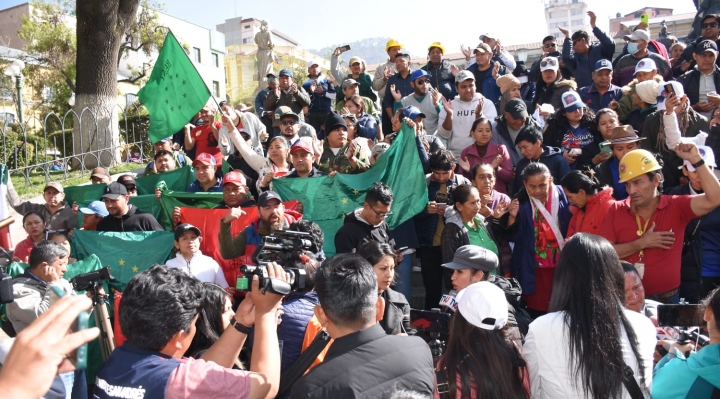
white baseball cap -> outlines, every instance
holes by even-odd
[[[547,57],[543,59],[542,59],[540,63],[540,67],[541,71],[542,72],[546,70],[553,70],[557,71],[559,68],[559,62],[557,57]]]
[[[657,110],[662,111],[666,109],[665,102],[666,97],[667,98],[668,94],[665,88],[666,84],[671,84],[674,91],[676,95],[676,97],[680,98],[684,96],[684,89],[681,83],[674,81],[668,82],[662,82],[658,88],[657,105]]]
[[[650,58],[644,58],[639,61],[636,65],[635,69],[634,74],[633,76],[639,72],[650,72],[653,70],[658,69],[654,60]]]
[[[637,29],[630,35],[628,35],[624,36],[624,40],[641,40],[646,41],[646,42],[650,40],[650,36],[649,31],[641,29]]]
[[[313,60],[309,60],[307,64],[307,68],[309,69],[310,68],[314,65],[318,65],[319,67],[319,63]]]
[[[703,145],[699,145],[698,148],[699,153],[707,166],[715,168],[716,166],[714,154],[712,148],[708,146]],[[679,169],[682,169],[683,166],[687,167],[688,171],[693,172],[696,170],[688,160],[684,160],[683,165],[680,166]]]
[[[482,281],[470,285],[459,292],[456,298],[458,305],[458,310],[468,322],[477,327],[487,330],[494,330],[501,329],[507,323],[508,313],[508,303],[503,290],[491,283],[486,281]]]

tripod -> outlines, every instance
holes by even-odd
[[[97,281],[92,288],[92,298],[96,325],[100,330],[100,334],[99,339],[103,361],[107,360],[112,352],[115,348],[113,331],[106,305],[108,304],[108,295],[99,293],[98,291],[102,286],[102,281]]]

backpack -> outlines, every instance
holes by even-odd
[[[501,276],[493,276],[489,281],[501,289],[502,289],[509,304],[512,308],[511,313],[515,320],[509,319],[507,323],[518,328],[523,337],[528,333],[529,325],[532,321],[532,319],[522,303],[522,289],[516,278],[508,278]]]

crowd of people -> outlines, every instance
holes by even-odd
[[[513,58],[494,33],[484,33],[475,49],[461,48],[466,62],[459,67],[448,60],[441,41],[428,45],[428,64],[416,67],[399,40],[387,41],[388,61],[369,74],[364,60],[355,56],[341,69],[342,47],[334,50],[327,76],[310,60],[305,78],[285,69],[268,74],[253,106],[208,103],[181,131],[153,144],[155,155],[144,174],[161,174],[191,165],[196,179],[185,191],[222,193],[220,229],[215,237],[181,220],[181,208],[174,208],[174,253],[165,265],[154,265],[128,281],[116,317],[127,340],[104,362],[88,392],[98,398],[142,397],[439,398],[712,398],[720,392],[720,190],[714,154],[720,150],[720,15],[704,15],[698,41],[664,47],[643,23],[634,29],[622,50],[596,24],[595,13],[588,12],[593,32],[561,30],[564,37],[546,36],[542,41],[543,55],[529,67]],[[102,196],[88,205],[67,204],[63,186],[52,181],[44,188],[44,204],[23,203],[9,182],[9,204],[22,215],[27,238],[17,245],[12,258],[29,266],[13,283],[15,300],[6,311],[18,337],[0,372],[0,390],[16,397],[68,397],[85,383],[71,378],[62,355],[97,334],[94,330],[71,334],[61,322],[55,329],[59,349],[43,355],[43,374],[34,369],[38,336],[47,335],[48,316],[80,312],[86,301],[53,298],[50,286],[73,292],[63,276],[73,261],[67,235],[74,229],[119,232],[164,230],[153,216],[129,202],[137,192],[135,177],[126,174],[113,181],[106,169],[97,168],[91,172],[92,184],[105,184]],[[292,210],[272,187],[279,180],[366,173],[388,149],[402,144],[398,134],[414,134],[413,147],[424,170],[427,196],[422,213],[394,215],[394,190],[382,181],[369,186],[361,206],[344,216],[340,229],[332,236],[303,215],[302,201]],[[707,343],[690,346],[661,334],[657,308],[678,303],[699,304],[697,325],[706,324]],[[264,277],[241,274],[239,265],[253,265],[264,238],[279,230],[308,232],[310,246],[284,262],[264,264]],[[413,309],[436,310],[441,307],[451,314],[443,352],[438,353],[413,319]],[[257,218],[237,232],[232,223],[256,207]],[[216,241],[222,260],[201,252],[203,240]],[[424,296],[412,288],[413,272],[421,277]],[[291,291],[281,289],[299,278],[304,282]],[[240,289],[239,280],[251,276],[250,289]],[[324,253],[325,241],[334,243],[335,254]],[[218,262],[233,260],[231,274]],[[404,221],[391,229],[389,215]]]

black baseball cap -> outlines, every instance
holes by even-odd
[[[504,111],[510,113],[513,118],[517,119],[522,118],[528,118],[527,108],[525,103],[522,99],[514,98],[509,100],[508,100],[505,106]]]
[[[122,196],[127,196],[128,192],[126,188],[123,184],[116,182],[112,182],[105,188],[103,194],[100,198],[108,198],[114,200]]]
[[[281,198],[276,192],[272,191],[263,191],[259,196],[257,202],[258,206],[261,207],[267,206],[268,202],[273,199],[277,199],[278,201],[282,202]]]
[[[187,223],[180,223],[176,228],[174,233],[174,237],[175,241],[179,241],[179,240],[186,232],[190,231],[194,231],[197,235],[198,237],[202,235],[200,229],[195,226],[191,224]]]

